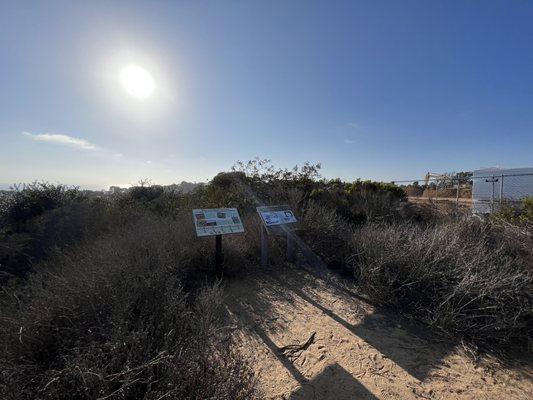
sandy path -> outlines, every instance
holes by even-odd
[[[242,351],[253,365],[264,399],[527,399],[533,391],[532,376],[522,372],[477,366],[454,346],[392,316],[377,311],[371,306],[337,286],[316,277],[297,267],[288,265],[268,271],[256,272],[244,277],[228,279],[225,284],[226,306]]]

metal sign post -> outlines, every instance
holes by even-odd
[[[222,261],[223,263],[222,242],[222,234],[221,236],[220,234],[215,236],[215,270],[217,274],[218,275],[222,275],[223,270],[223,266]]]
[[[215,236],[215,269],[217,274],[222,275],[223,269],[222,235],[236,233],[244,233],[244,227],[237,208],[222,208],[220,209],[193,209],[193,219],[198,237],[211,236]]]

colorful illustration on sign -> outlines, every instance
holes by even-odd
[[[245,231],[237,209],[235,208],[226,208],[224,209],[197,209],[193,210],[193,218],[195,225],[197,236],[206,236],[226,234],[237,233],[241,233]]]

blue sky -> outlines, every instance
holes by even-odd
[[[347,179],[364,178],[387,180],[422,177],[426,172],[470,170],[482,167],[522,167],[533,166],[533,3],[529,1],[372,1],[157,1],[75,2],[45,1],[3,2],[0,17],[0,184],[44,180],[97,188],[118,184],[124,185],[145,179],[164,184],[185,180],[202,182],[241,159],[268,158],[282,168],[308,161],[322,163],[324,176]],[[119,83],[120,70],[131,63],[142,67],[152,75],[156,86],[152,95],[142,101],[129,95]]]

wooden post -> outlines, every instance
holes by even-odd
[[[456,200],[456,217],[459,217],[459,206],[460,188],[460,180],[461,179],[457,178],[457,183]]]
[[[295,261],[295,244],[293,236],[292,238],[292,233],[291,231],[287,231],[287,259],[290,263]]]
[[[460,191],[460,180],[461,179],[457,178],[457,186],[456,199],[456,203],[457,209],[459,205]]]
[[[216,235],[215,238],[215,270],[217,274],[218,275],[222,275],[223,271],[222,260],[223,262],[222,245],[222,235]]]
[[[268,267],[269,263],[268,256],[268,233],[264,224],[261,224],[261,266],[266,267]]]

